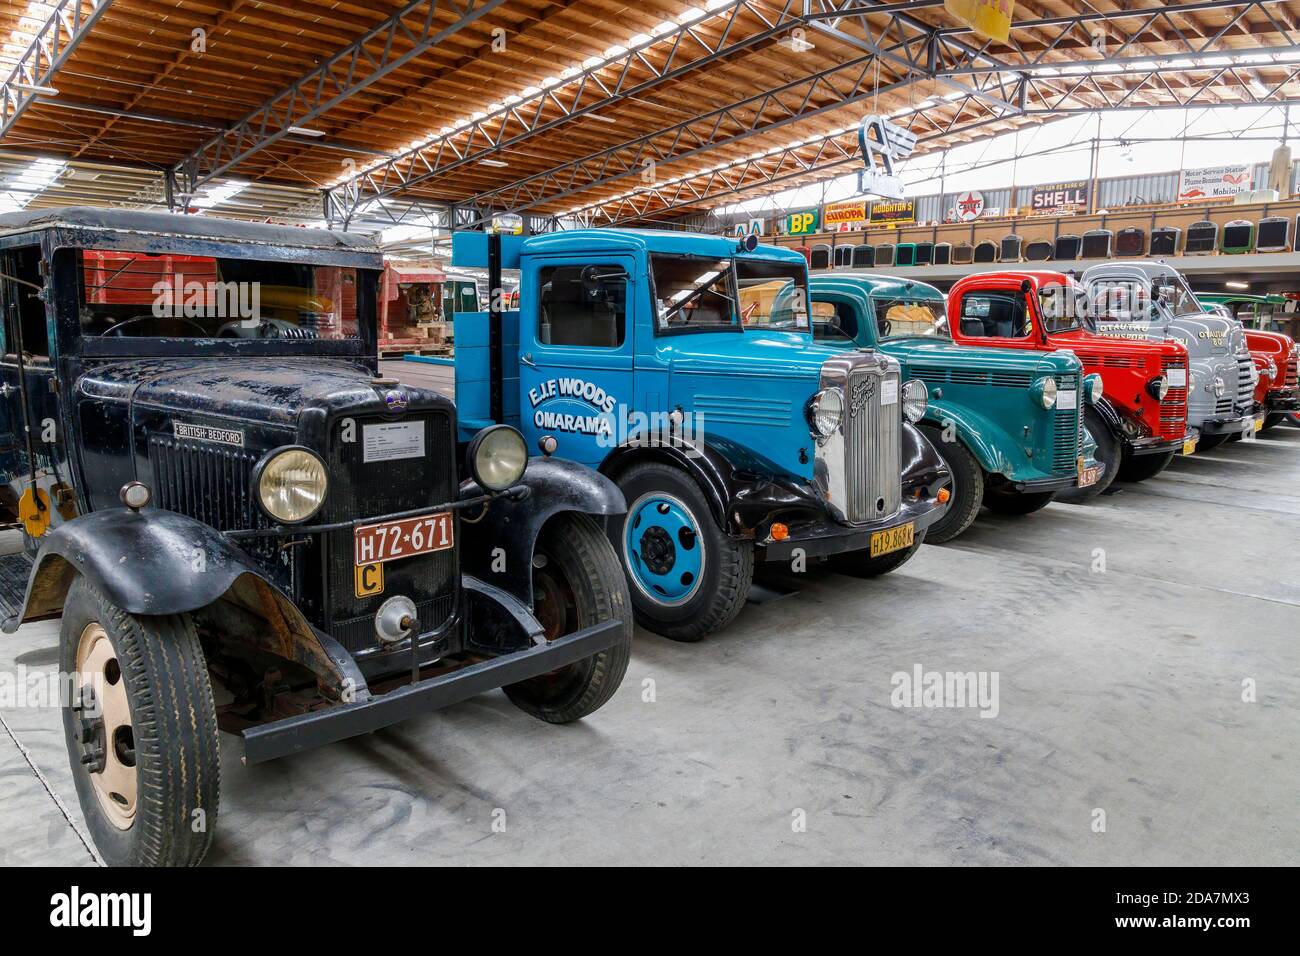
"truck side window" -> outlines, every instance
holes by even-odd
[[[1016,338],[1027,337],[1031,331],[1028,313],[1023,294],[997,291],[977,291],[968,293],[963,297],[961,315],[961,334],[967,337]]]
[[[39,297],[38,288],[45,284],[40,271],[40,249],[35,246],[16,250],[12,255],[3,258],[0,273],[8,273],[7,277],[0,278],[0,299],[8,314],[11,304],[16,312],[2,336],[6,353],[17,348],[14,322],[21,324],[23,351],[37,358],[48,358],[50,350],[44,303]]]
[[[857,320],[852,307],[846,304],[821,301],[812,302],[813,336],[815,341],[851,343],[855,340],[857,332]]]
[[[539,320],[538,339],[542,344],[618,348],[624,343],[625,328],[627,273],[618,265],[566,265],[541,268],[539,272]]]
[[[731,260],[686,256],[651,254],[650,259],[654,288],[657,330],[661,332],[682,331],[715,331],[720,328],[740,330],[737,320],[737,296],[732,282],[733,270]]]

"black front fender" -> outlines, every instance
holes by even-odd
[[[532,457],[519,486],[491,500],[484,508],[469,508],[461,516],[461,559],[464,572],[511,594],[529,608],[533,606],[532,565],[537,538],[546,522],[562,512],[581,513],[601,518],[624,513],[627,507],[620,489],[605,476],[585,466],[566,460]],[[460,488],[460,499],[482,496],[483,490],[473,481],[465,481]]]
[[[188,517],[168,511],[148,509],[137,513],[123,508],[93,512],[58,526],[44,538],[33,566],[22,611],[4,623],[4,631],[11,634],[22,622],[60,614],[67,590],[76,575],[83,576],[117,606],[131,614],[151,616],[192,612],[211,604],[227,592],[239,576],[248,573],[263,577],[247,556],[213,528]]]

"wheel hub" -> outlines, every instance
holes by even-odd
[[[104,815],[117,829],[128,830],[134,822],[138,789],[137,763],[132,721],[124,676],[111,640],[100,624],[92,622],[83,630],[76,653],[77,688],[73,711],[77,722],[75,732],[80,751],[80,763],[87,773]]]
[[[655,575],[667,575],[672,569],[676,560],[676,550],[672,540],[668,533],[663,527],[656,525],[647,529],[641,538],[640,551],[647,568]]]
[[[688,602],[699,589],[705,558],[695,516],[683,501],[667,493],[651,492],[639,497],[630,507],[623,539],[624,559],[635,587],[643,594],[654,601],[667,606],[676,606]]]

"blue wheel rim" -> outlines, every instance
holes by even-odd
[[[665,607],[687,603],[699,590],[705,559],[698,521],[688,506],[678,498],[664,493],[652,492],[640,496],[629,508],[623,535],[623,555],[630,579],[646,598]]]

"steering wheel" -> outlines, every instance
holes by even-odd
[[[186,318],[177,316],[163,317],[151,315],[139,315],[114,324],[100,334],[100,338],[114,334],[121,335],[120,329],[143,321],[156,321],[160,319],[169,319],[186,324],[198,330],[203,337],[208,337],[208,330],[201,325]]]

